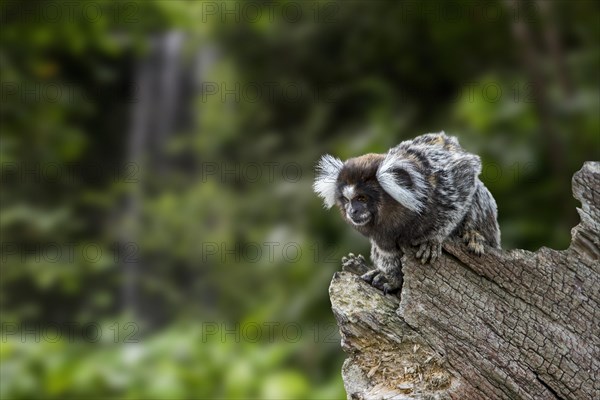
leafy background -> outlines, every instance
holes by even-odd
[[[345,158],[369,152],[383,152],[403,139],[441,130],[458,137],[465,148],[480,155],[484,163],[482,178],[497,200],[504,249],[567,248],[570,230],[578,221],[569,181],[585,160],[599,160],[600,4],[590,1],[485,2],[457,1],[396,2],[376,1],[179,2],[170,1],[1,2],[0,70],[2,75],[1,143],[2,178],[0,231],[2,236],[1,298],[1,398],[345,398],[340,372],[343,357],[326,289],[345,252],[368,253],[368,242],[345,226],[335,211],[325,211],[311,189],[314,163],[325,151]]]

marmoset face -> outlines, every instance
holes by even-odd
[[[338,197],[338,205],[345,214],[346,219],[354,225],[361,226],[366,224],[371,221],[373,214],[370,210],[370,208],[372,201],[367,195],[362,193],[363,191],[359,189],[354,185],[342,185],[340,189],[340,194]]]
[[[377,232],[387,232],[405,225],[411,217],[418,213],[423,204],[419,196],[420,192],[414,190],[415,183],[422,180],[412,164],[402,159],[398,160],[392,156],[387,159],[385,154],[367,154],[362,156],[349,159],[344,162],[329,155],[323,156],[317,166],[317,175],[313,186],[316,193],[323,198],[325,207],[330,208],[334,205],[338,206],[344,219],[352,226],[363,234],[370,237]]]
[[[376,173],[381,160],[381,155],[370,154],[347,160],[339,174],[336,185],[336,203],[340,209],[344,218],[351,224],[356,227],[364,226],[375,220],[379,203],[382,195],[382,189],[377,180]]]

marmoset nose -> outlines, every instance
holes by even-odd
[[[357,217],[359,215],[359,211],[356,209],[352,209],[351,212],[351,216],[353,217]]]

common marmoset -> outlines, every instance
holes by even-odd
[[[371,256],[375,269],[363,274],[362,278],[384,292],[400,289],[403,281],[401,259],[407,246],[417,246],[416,256],[423,263],[435,261],[441,254],[442,242],[448,238],[461,238],[471,252],[481,255],[486,246],[500,248],[500,233],[497,221],[497,207],[493,197],[477,176],[481,173],[481,162],[478,156],[467,152],[460,146],[456,138],[442,132],[437,134],[427,134],[402,142],[384,154],[367,154],[344,162],[330,155],[323,156],[318,163],[314,191],[323,198],[326,209],[337,204],[344,219],[371,241]],[[364,257],[351,255],[342,262],[365,264]]]

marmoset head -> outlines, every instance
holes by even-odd
[[[323,198],[325,207],[329,209],[335,204],[339,207],[343,217],[354,227],[362,233],[369,235],[373,229],[380,230],[382,225],[403,223],[410,217],[420,212],[424,205],[424,185],[421,175],[416,169],[413,163],[383,154],[368,154],[350,159],[344,162],[329,155],[322,156],[317,166],[317,175],[313,186],[316,193]]]

